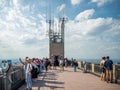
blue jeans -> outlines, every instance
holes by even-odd
[[[74,72],[76,72],[76,70],[77,66],[75,65],[72,67],[74,68]]]
[[[46,72],[48,71],[48,66],[45,66]]]
[[[32,88],[32,82],[31,77],[31,73],[26,73],[26,82],[28,90]]]
[[[40,72],[42,72],[43,68],[42,64],[41,66],[40,64]]]

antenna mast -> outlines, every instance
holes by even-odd
[[[58,60],[60,58],[64,58],[64,37],[65,23],[67,19],[64,17],[58,19],[60,20],[56,20],[56,18],[54,22],[54,18],[52,14],[54,14],[52,12],[52,8],[53,6],[51,1],[50,3],[51,0],[49,2],[49,16],[48,20],[46,20],[49,26],[49,58],[50,58]]]

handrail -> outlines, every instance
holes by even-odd
[[[86,70],[82,72],[87,72],[92,73],[98,76],[100,76],[101,72],[100,64],[95,63],[97,64],[95,64],[86,62],[85,65],[84,65],[82,61],[79,61],[78,64],[78,68],[82,70]],[[120,79],[120,64],[113,64],[113,78],[115,82],[119,81]]]
[[[7,83],[6,87],[7,85],[7,90],[15,90],[19,87],[20,83],[24,81],[25,78],[24,73],[24,69],[20,67],[15,67],[14,66],[13,71],[11,71],[9,75],[6,76],[9,77],[7,76],[11,77],[11,79],[12,83],[11,84],[8,78],[6,79]],[[4,81],[4,77],[3,79],[4,75],[2,73],[0,76],[0,90],[4,90],[4,84],[5,86]]]

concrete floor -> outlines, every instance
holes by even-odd
[[[78,70],[77,72],[73,72],[73,69],[71,68],[65,68],[65,71],[63,72],[61,72],[60,73],[59,68],[56,70],[50,70],[46,73],[47,72],[43,72],[42,75],[41,73],[37,79],[37,82],[33,82],[32,89],[33,90],[120,90],[120,85],[112,83],[111,85],[111,83],[107,83],[103,81],[100,80],[100,78],[94,75],[87,73],[82,73],[82,71]],[[26,90],[26,85],[24,85],[17,90]]]

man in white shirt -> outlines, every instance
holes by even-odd
[[[32,90],[32,86],[31,73],[32,67],[30,59],[27,57],[26,56],[26,61],[24,62],[23,63],[21,59],[19,59],[22,64],[24,65],[25,75],[26,82],[27,86],[27,90]]]

